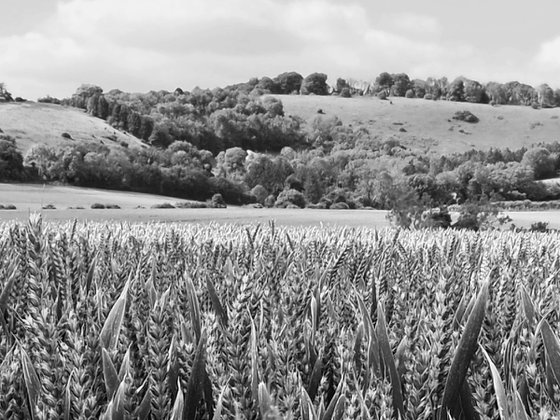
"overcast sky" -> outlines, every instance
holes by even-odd
[[[181,88],[191,90],[196,86],[211,88],[246,81],[251,77],[274,76],[285,71],[298,71],[304,76],[312,72],[325,72],[333,82],[338,77],[372,80],[382,71],[407,73],[411,78],[442,77],[452,79],[460,75],[484,82],[517,80],[535,85],[545,82],[560,89],[560,25],[558,0],[537,0],[521,2],[502,0],[397,0],[123,0],[0,0],[0,79],[14,95],[34,99],[48,94],[59,97],[70,96],[82,82],[97,84],[107,91],[114,88],[136,92]]]

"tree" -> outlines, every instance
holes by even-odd
[[[503,84],[495,82],[489,82],[486,86],[486,92],[489,98],[491,104],[499,105],[506,104],[508,100],[506,91]]]
[[[375,84],[375,92],[379,92],[383,90],[390,90],[394,83],[393,78],[390,74],[386,72],[382,72],[376,79]]]
[[[457,78],[450,84],[447,95],[447,99],[451,101],[463,102],[465,99],[464,78]]]
[[[554,92],[552,88],[546,84],[542,84],[536,88],[537,98],[538,104],[543,108],[550,108],[554,107],[556,102]]]
[[[424,98],[426,91],[427,85],[426,81],[420,80],[421,79],[416,79],[412,81],[412,89],[414,92],[416,98]]]
[[[543,179],[553,177],[555,176],[555,165],[554,158],[546,148],[540,147],[536,147],[526,151],[520,163],[532,169],[534,174],[534,179]]]
[[[9,101],[7,102],[13,101],[12,95],[7,91],[5,83],[0,82],[0,99],[2,99],[5,101]]]
[[[285,94],[299,93],[302,85],[303,77],[302,75],[296,72],[286,72],[277,76],[273,81],[278,87],[278,93]]]
[[[5,180],[22,180],[24,171],[23,166],[23,157],[17,149],[15,141],[13,137],[4,134],[0,134],[0,179]]]
[[[411,82],[408,75],[404,73],[400,73],[392,76],[393,80],[393,84],[391,88],[392,95],[400,97],[404,97],[411,86]]]
[[[254,88],[259,90],[263,93],[279,93],[279,88],[278,84],[268,77],[262,77]]]
[[[483,87],[479,82],[472,80],[464,80],[464,97],[465,101],[472,103],[482,103],[488,101],[486,93]]]
[[[325,73],[312,73],[305,78],[302,83],[301,89],[301,93],[305,95],[311,94],[320,95],[328,95],[329,91],[328,86],[326,82],[328,77]]]
[[[294,205],[299,207],[304,208],[306,204],[305,198],[303,194],[297,190],[289,189],[290,190],[285,190],[280,193],[274,205],[276,207],[284,208],[290,205]]]

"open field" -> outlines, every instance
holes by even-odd
[[[46,186],[23,184],[10,184],[0,183],[0,204],[15,204],[17,210],[0,210],[0,220],[15,220],[24,221],[28,219],[30,213],[41,211],[45,220],[61,221],[70,220],[149,222],[230,223],[245,225],[261,223],[267,223],[273,219],[278,225],[293,226],[316,226],[323,225],[381,228],[388,227],[387,212],[380,210],[338,210],[255,208],[231,206],[225,209],[151,209],[152,205],[184,201],[177,198],[147,194],[63,186]],[[547,222],[550,228],[560,229],[560,210],[526,212],[508,212],[516,226],[527,227],[536,222]],[[122,209],[90,209],[92,203],[117,204]],[[41,210],[42,206],[53,203],[55,210]]]
[[[71,144],[77,141],[95,142],[109,146],[114,146],[124,142],[130,145],[140,146],[141,142],[136,137],[116,130],[102,120],[91,116],[79,109],[57,105],[31,102],[23,103],[0,103],[0,129],[5,133],[15,138],[17,146],[23,152],[27,151],[30,147],[36,144],[41,144],[52,146]],[[62,133],[69,133],[73,140],[62,138]]]
[[[560,108],[544,109],[537,110],[523,106],[490,106],[490,105],[391,97],[390,100],[381,100],[375,97],[363,97],[345,98],[330,96],[273,95],[282,101],[286,114],[297,115],[310,122],[318,115],[317,110],[322,109],[326,117],[336,116],[344,123],[354,127],[363,126],[367,128],[372,136],[377,136],[381,139],[393,138],[401,141],[404,145],[441,154],[466,151],[472,149],[507,148],[516,149],[536,143],[560,140]],[[467,110],[479,117],[480,121],[474,124],[453,120],[454,112]],[[402,127],[406,132],[399,131]]]

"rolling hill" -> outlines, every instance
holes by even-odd
[[[0,103],[0,129],[5,133],[15,138],[18,148],[24,153],[35,144],[43,144],[51,146],[80,141],[96,142],[113,147],[123,142],[131,146],[142,146],[141,141],[131,135],[116,130],[104,121],[89,115],[80,109],[50,104],[27,102],[19,103],[15,102],[5,103]],[[68,133],[72,139],[63,138],[62,133]]]
[[[391,138],[398,140],[407,147],[439,154],[462,152],[472,149],[506,148],[515,149],[541,142],[551,142],[560,140],[560,108],[539,109],[523,106],[494,106],[478,104],[393,97],[388,100],[381,100],[375,97],[362,97],[344,98],[336,96],[292,95],[271,95],[283,101],[285,114],[300,116],[310,126],[320,110],[323,117],[337,117],[345,124],[354,127],[366,127],[370,135],[383,140]],[[102,120],[89,115],[80,109],[50,104],[27,102],[23,103],[0,103],[0,129],[15,138],[19,149],[25,152],[34,144],[58,145],[82,140],[97,142],[110,146],[126,143],[130,146],[146,147],[142,142],[130,134],[118,131]],[[456,111],[469,110],[481,120],[477,123],[469,123],[452,119]],[[63,138],[62,133],[68,133],[72,139]]]
[[[381,100],[375,97],[362,97],[346,98],[332,96],[271,95],[281,100],[286,114],[301,116],[310,125],[321,109],[323,117],[337,116],[343,123],[355,127],[361,126],[366,127],[371,135],[384,139],[391,138],[398,139],[403,145],[440,154],[466,151],[472,149],[507,148],[516,149],[536,143],[560,141],[560,108],[542,109],[535,109],[525,106],[492,106],[484,104],[461,103],[441,100],[437,101],[397,97]],[[469,123],[452,119],[456,111],[469,110],[481,120],[477,123]]]

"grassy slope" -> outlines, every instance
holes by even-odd
[[[104,121],[93,117],[78,109],[49,104],[28,102],[24,103],[0,103],[0,129],[15,138],[19,149],[24,152],[34,145],[39,143],[51,146],[69,144],[79,141],[99,142],[109,146],[116,145],[122,141],[132,145],[140,146],[141,142],[133,136],[115,130]],[[66,132],[70,134],[74,140],[65,139],[61,135]],[[117,140],[111,140],[108,136],[115,136]]]
[[[535,110],[530,107],[512,106],[501,106],[493,107],[489,105],[400,98],[390,98],[391,102],[373,97],[342,98],[335,96],[318,96],[274,95],[283,102],[285,113],[300,116],[310,123],[317,115],[317,110],[322,109],[327,117],[336,115],[344,123],[356,127],[361,125],[367,127],[370,133],[383,139],[391,137],[410,147],[416,147],[436,153],[463,152],[471,149],[506,148],[515,149],[543,141],[550,142],[560,139],[560,108]],[[455,111],[468,110],[480,118],[480,122],[475,124],[460,122],[452,119]],[[407,132],[399,131],[402,126]],[[460,133],[460,129],[469,134]]]

